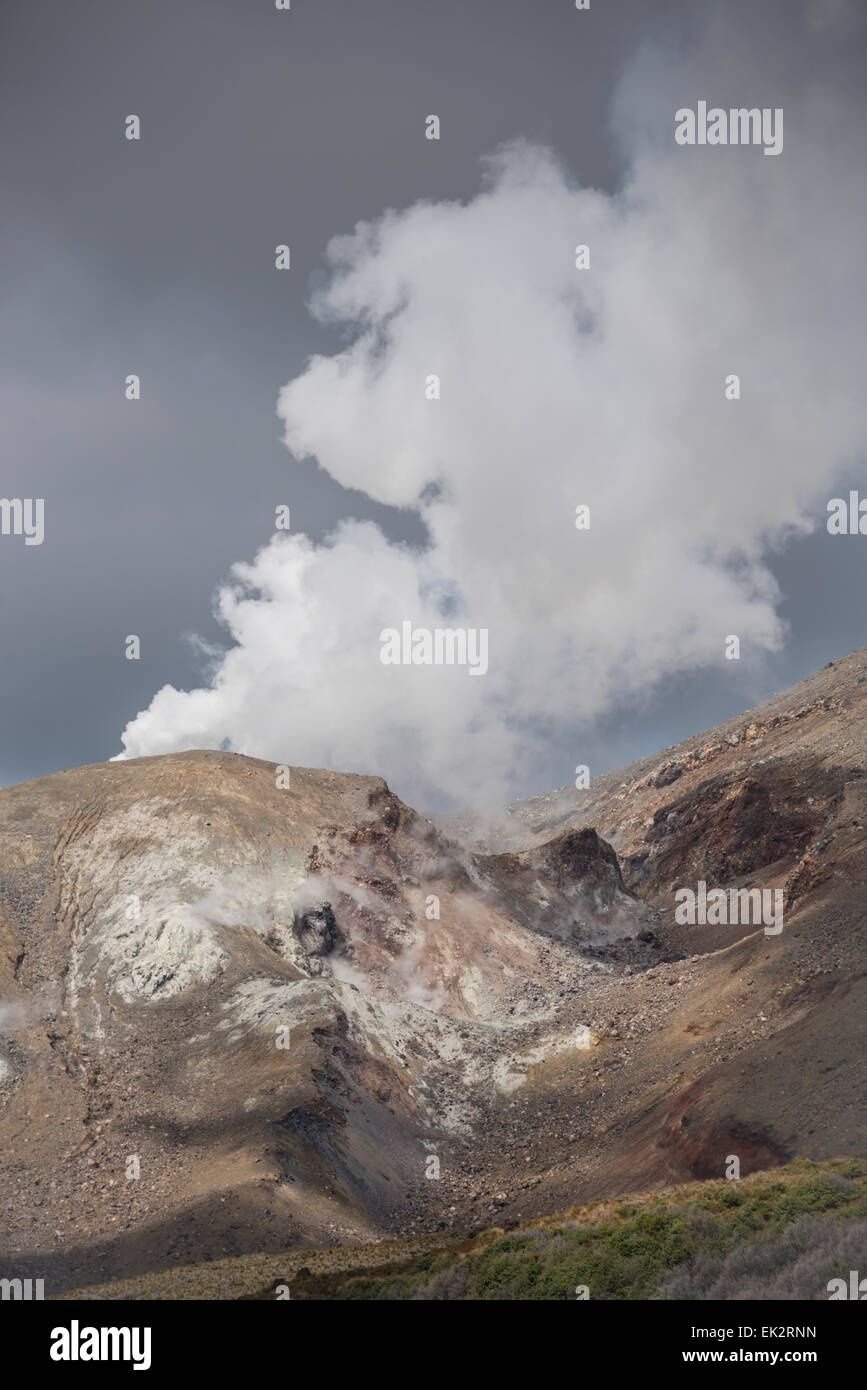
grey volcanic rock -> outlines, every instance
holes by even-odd
[[[618,939],[639,938],[658,920],[655,912],[625,890],[615,849],[591,828],[569,829],[544,843],[521,852],[474,857],[478,872],[497,889],[505,911],[515,914],[531,929],[593,952],[598,945]]]

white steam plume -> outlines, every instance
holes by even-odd
[[[674,110],[703,96],[722,105],[779,105],[786,73],[763,76],[745,41],[727,67],[715,49],[640,57],[615,102],[631,171],[617,195],[574,186],[551,152],[518,141],[487,160],[484,187],[469,203],[421,203],[364,225],[329,246],[332,275],[312,306],[320,319],[352,325],[354,341],[332,357],[316,356],[279,397],[287,445],[296,456],[312,455],[339,483],[423,516],[431,537],[424,552],[391,542],[373,523],[344,523],[320,546],[301,535],[275,537],[219,591],[218,610],[233,642],[208,687],[184,693],[166,685],[123,733],[125,757],[222,744],[275,761],[379,773],[415,804],[502,796],[523,783],[542,750],[661,677],[718,662],[726,635],[738,633],[746,653],[780,646],[779,592],[766,563],[771,549],[821,523],[830,489],[852,472],[867,437],[867,393],[863,392],[864,182],[858,177],[861,130],[845,90],[799,76],[786,87],[784,152],[768,159],[759,148],[682,148],[673,143]],[[489,671],[472,679],[465,668],[382,666],[379,632],[406,619],[418,626],[488,628]],[[741,376],[742,399],[723,398],[728,373]],[[574,268],[578,243],[591,246],[590,270]],[[441,400],[425,399],[425,377],[441,377]],[[573,526],[578,503],[591,508],[591,530]]]

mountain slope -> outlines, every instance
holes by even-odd
[[[745,1174],[790,1158],[863,1153],[864,912],[864,742],[867,660],[861,651],[731,724],[591,784],[511,806],[494,833],[460,817],[443,830],[402,804],[380,779],[293,768],[287,789],[274,765],[232,754],[195,752],[78,769],[0,791],[0,1162],[3,1265],[47,1279],[50,1291],[250,1251],[348,1243],[519,1219],[624,1191],[721,1175],[734,1154]],[[678,926],[672,890],[704,879],[712,886],[782,888],[786,923],[778,936],[750,924]]]

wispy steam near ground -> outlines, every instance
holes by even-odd
[[[662,677],[720,662],[727,635],[738,634],[746,660],[783,642],[777,586],[766,565],[773,548],[822,523],[830,489],[862,479],[867,410],[863,388],[864,215],[860,106],[841,80],[829,85],[821,69],[846,8],[810,5],[818,52],[812,73],[751,68],[749,34],[735,53],[713,30],[687,52],[645,50],[632,65],[612,106],[630,170],[616,195],[581,187],[549,150],[518,141],[486,160],[480,192],[467,203],[420,203],[358,227],[329,246],[330,275],[311,305],[316,316],[347,327],[347,347],[310,363],[280,394],[279,409],[291,453],[312,456],[341,484],[423,516],[431,541],[424,551],[393,543],[373,524],[345,523],[321,546],[298,534],[277,533],[249,563],[238,563],[217,601],[231,643],[206,687],[185,693],[166,685],[123,733],[126,757],[221,745],[276,761],[379,773],[415,804],[505,797],[520,784],[547,741],[574,728],[579,763],[581,726]],[[773,160],[756,148],[683,148],[673,139],[675,110],[700,98],[724,106],[785,107],[785,149]],[[483,679],[469,679],[466,666],[382,666],[379,633],[408,619],[416,626],[487,628],[490,666]],[[786,64],[785,25],[799,22],[792,5],[783,13],[779,63]],[[725,379],[740,376],[741,399],[726,400]],[[574,527],[579,503],[590,507],[590,530]],[[590,268],[575,269],[577,245],[590,246]],[[441,399],[426,399],[425,380],[440,377]],[[291,464],[283,498],[292,503]]]

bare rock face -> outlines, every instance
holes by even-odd
[[[490,856],[476,855],[475,862],[481,879],[497,889],[504,912],[514,915],[530,929],[582,949],[587,955],[595,955],[599,947],[615,941],[630,942],[657,922],[657,914],[625,889],[618,858],[611,845],[590,828],[568,829],[546,842],[525,851]]]
[[[296,919],[294,929],[307,961],[308,967],[312,967],[314,960],[323,960],[331,955],[342,938],[337,925],[333,909],[330,902],[324,900],[317,905],[299,914]]]
[[[861,1117],[865,886],[864,803],[865,653],[859,653],[739,720],[590,785],[508,807],[495,830],[458,817],[441,827],[402,804],[381,779],[297,768],[283,790],[272,764],[227,753],[194,752],[77,769],[0,791],[0,1221],[4,1264],[45,1279],[53,1290],[227,1254],[354,1241],[529,1216],[596,1196],[720,1173],[733,1152],[746,1170],[800,1154],[817,1157],[863,1151]],[[674,891],[697,883],[783,889],[786,929],[772,938],[754,924],[676,926]]]

